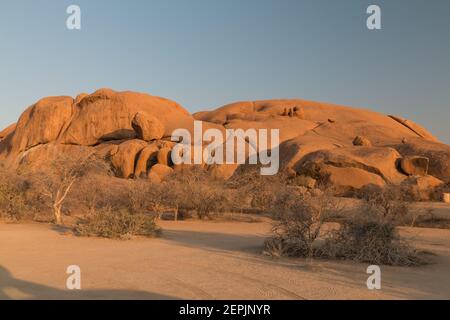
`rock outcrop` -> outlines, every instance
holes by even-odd
[[[64,129],[69,123],[74,111],[73,106],[73,99],[70,97],[52,97],[42,99],[30,107],[23,113],[19,119],[9,142],[9,148],[10,152],[15,154],[26,151],[29,149],[42,144],[46,144],[55,141]]]
[[[361,136],[356,136],[354,140],[353,141],[353,145],[356,146],[363,146],[368,147],[372,146],[372,144],[369,139],[366,138]]]
[[[437,177],[437,178],[446,182],[450,182],[450,146],[438,142],[417,138],[410,139],[405,143],[403,143],[392,145],[402,156],[419,156],[429,158],[429,163],[428,174]]]
[[[396,164],[401,157],[397,151],[391,148],[383,147],[348,147],[346,148],[338,148],[330,150],[323,150],[314,152],[304,157],[300,166],[300,173],[302,167],[310,163],[338,168],[356,168],[378,176],[380,178],[387,183],[396,184],[400,183],[407,177],[397,170]]]
[[[74,105],[74,114],[67,128],[59,137],[61,143],[80,145],[95,145],[104,141],[112,140],[131,139],[136,138],[136,133],[132,126],[132,120],[138,112],[142,117],[155,118],[159,121],[164,128],[164,135],[170,136],[174,129],[185,126],[192,122],[192,118],[187,111],[177,104],[169,100],[148,95],[131,92],[117,92],[107,89],[102,89],[90,95],[86,96],[78,103]]]
[[[0,141],[4,139],[15,130],[16,126],[16,124],[15,123],[10,125],[1,131],[0,132]]]
[[[300,186],[311,189],[321,182],[319,175],[325,175],[330,183],[339,188],[348,189],[359,189],[369,185],[383,186],[388,184],[407,185],[423,194],[437,184],[450,181],[450,146],[441,143],[429,132],[412,121],[396,116],[390,116],[366,110],[303,100],[274,100],[233,103],[211,111],[203,111],[192,115],[175,102],[162,98],[134,92],[118,92],[108,89],[101,89],[91,94],[81,94],[75,98],[69,97],[52,97],[42,99],[24,111],[17,123],[0,132],[0,162],[8,166],[38,168],[62,154],[94,153],[109,162],[119,178],[148,178],[156,182],[167,179],[172,172],[182,171],[187,165],[172,165],[171,156],[175,142],[169,141],[174,129],[185,129],[192,134],[195,120],[203,121],[203,130],[214,128],[224,133],[226,129],[280,129],[279,153],[280,157],[280,171],[298,180]],[[228,179],[239,172],[239,165],[227,164],[205,166],[212,176],[222,179]]]
[[[164,127],[162,123],[155,117],[141,113],[137,113],[132,121],[132,126],[136,133],[138,139],[141,139],[146,141],[150,141],[159,140],[163,138],[164,134]]]
[[[405,157],[401,159],[400,164],[401,169],[405,174],[409,175],[426,176],[428,172],[429,163],[429,159],[427,157],[413,156],[405,156]]]
[[[134,176],[139,178],[145,176],[150,168],[157,163],[157,155],[159,151],[159,147],[155,144],[151,144],[144,147],[140,152],[138,156],[135,169]]]
[[[159,181],[163,181],[165,179],[171,174],[172,174],[174,170],[170,167],[165,165],[159,164],[155,164],[157,165],[152,166],[149,172],[149,177],[152,177],[152,175],[154,180],[157,176],[157,179],[159,179]]]
[[[403,125],[415,133],[420,137],[430,141],[438,141],[438,139],[436,138],[430,133],[420,126],[410,120],[398,116],[390,115],[389,116],[389,117]]]

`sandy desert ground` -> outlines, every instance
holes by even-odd
[[[311,262],[300,259],[272,259],[261,254],[262,243],[270,228],[268,221],[254,223],[234,222],[203,222],[199,221],[171,222],[163,221],[159,223],[164,229],[162,237],[157,239],[138,238],[128,241],[76,237],[60,229],[44,224],[0,224],[0,299],[257,299],[450,299],[450,230],[415,228],[402,228],[402,234],[411,239],[421,248],[435,252],[432,265],[414,268],[392,267],[382,267],[382,290],[372,292],[366,288],[366,265],[347,262],[334,262],[318,260]],[[73,264],[81,266],[82,291],[70,291],[66,289],[66,267]]]

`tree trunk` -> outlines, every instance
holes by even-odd
[[[62,221],[61,206],[59,205],[54,205],[53,208],[54,215],[55,219],[55,223],[58,225],[62,225]]]
[[[174,214],[174,220],[177,221],[178,221],[178,213],[179,211],[178,206],[176,206]]]

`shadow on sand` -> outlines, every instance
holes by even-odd
[[[263,244],[265,239],[264,235],[245,235],[229,234],[214,232],[205,232],[181,230],[164,230],[162,238],[169,241],[177,243],[180,245],[196,248],[201,248],[206,250],[219,251],[224,252],[229,251],[246,253],[257,254],[261,253],[263,249]]]
[[[100,290],[63,290],[35,283],[14,278],[10,272],[5,268],[0,265],[0,300],[28,299],[33,300],[117,300],[173,300],[178,298],[143,291],[123,290],[110,290],[106,289]]]

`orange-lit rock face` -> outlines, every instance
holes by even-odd
[[[232,103],[212,111],[200,112],[192,115],[177,103],[167,99],[134,92],[118,92],[108,89],[102,89],[90,94],[81,94],[74,99],[70,97],[55,97],[45,98],[28,108],[15,124],[0,132],[0,160],[5,164],[18,167],[22,165],[37,168],[61,154],[96,152],[109,162],[118,176],[124,178],[144,177],[163,178],[169,176],[170,169],[177,169],[170,160],[171,152],[176,142],[170,141],[173,130],[183,128],[193,132],[195,119],[203,121],[203,130],[214,128],[223,132],[227,129],[280,129],[279,151],[281,171],[288,171],[291,175],[307,176],[311,163],[330,176],[331,183],[357,189],[369,184],[381,185],[390,184],[399,184],[417,171],[433,176],[444,181],[450,181],[450,147],[437,141],[430,132],[409,120],[394,116],[389,116],[366,110],[304,100],[276,100]],[[227,179],[237,172],[238,164],[207,166],[213,176]],[[429,158],[428,169],[420,162],[410,160]]]

